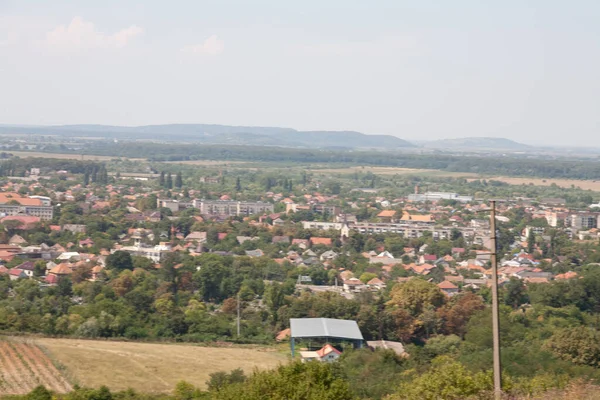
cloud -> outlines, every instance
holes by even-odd
[[[85,21],[82,17],[76,16],[72,20],[68,25],[61,25],[46,33],[45,43],[48,47],[62,50],[104,48],[122,48],[129,44],[130,41],[143,33],[143,29],[135,25],[129,27],[109,35],[99,32],[93,22]]]
[[[217,37],[216,35],[212,35],[205,40],[201,44],[193,45],[188,45],[181,48],[181,51],[187,53],[200,54],[209,55],[213,56],[221,54],[224,50],[224,42]]]

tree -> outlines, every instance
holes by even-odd
[[[453,361],[448,357],[441,357],[434,361],[433,368],[410,381],[403,383],[397,393],[389,398],[391,400],[420,400],[439,399],[456,400],[469,398],[473,398],[486,392],[489,394],[493,388],[493,381],[490,373],[486,372],[472,372],[466,369],[465,366],[457,362]]]
[[[236,184],[235,188],[237,192],[240,192],[242,188],[241,187],[241,182],[239,177],[237,177],[236,180]]]
[[[600,366],[600,333],[593,329],[583,326],[572,328],[564,329],[556,333],[546,342],[545,347],[553,352],[554,354],[563,359],[581,365],[588,365],[596,368]]]
[[[377,277],[378,276],[374,273],[366,272],[362,274],[359,279],[364,283],[366,284],[368,282],[372,279]]]
[[[171,173],[169,173],[166,178],[165,188],[166,187],[168,189],[172,189],[173,187],[173,181]]]
[[[396,285],[391,289],[390,296],[391,298],[387,305],[407,309],[414,317],[420,314],[431,305],[435,308],[442,306],[446,300],[445,296],[438,287],[434,284],[421,279],[412,279],[404,283]]]
[[[52,393],[47,389],[44,386],[40,385],[35,388],[28,394],[25,397],[26,400],[51,400],[52,398]]]
[[[228,385],[245,382],[247,378],[246,377],[242,369],[238,368],[228,373],[221,371],[209,374],[210,378],[206,383],[208,387],[208,390],[212,392],[221,390],[223,388]]]
[[[165,185],[165,172],[163,171],[161,171],[159,181],[159,185],[162,187],[166,186]]]
[[[175,180],[175,187],[180,188],[183,186],[182,176],[181,172],[177,172]]]
[[[517,308],[528,301],[528,297],[526,293],[526,289],[524,283],[519,279],[515,277],[511,277],[509,281],[505,286],[504,297],[504,303],[516,309]]]
[[[353,398],[348,383],[335,374],[333,365],[329,363],[311,362],[305,363],[295,362],[287,365],[281,365],[274,370],[268,371],[256,371],[243,383],[225,385],[218,391],[214,392],[213,398],[217,400],[251,400],[274,399],[308,399],[331,400],[349,400]]]
[[[190,400],[194,398],[196,394],[197,390],[193,385],[187,382],[182,380],[177,383],[174,390],[174,398],[177,400]]]
[[[533,252],[535,248],[535,236],[533,230],[534,229],[529,229],[529,233],[527,239],[527,250],[529,254],[533,253]]]
[[[106,257],[106,264],[107,268],[121,271],[122,270],[133,270],[133,262],[130,253],[124,251],[118,250]]]
[[[444,322],[443,329],[443,333],[448,334],[454,334],[463,338],[466,332],[466,327],[468,322],[473,314],[478,311],[484,309],[484,303],[482,297],[472,292],[466,292],[453,297],[452,300],[439,310],[438,313]]]

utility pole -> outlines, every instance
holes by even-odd
[[[492,287],[492,323],[493,345],[494,394],[495,400],[500,400],[502,396],[502,381],[501,370],[500,347],[499,320],[498,280],[497,262],[496,223],[496,203],[494,199],[489,202],[491,207],[490,222],[491,237],[490,235],[491,248]]]
[[[239,339],[240,335],[240,293],[238,290],[237,299],[237,336]]]

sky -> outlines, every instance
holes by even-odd
[[[303,130],[354,130],[370,134],[388,134],[411,140],[429,140],[465,137],[503,137],[530,144],[585,146],[600,146],[600,2],[596,0],[557,1],[405,0],[251,0],[140,0],[66,1],[0,0],[0,124],[29,124],[34,125],[85,124],[133,125],[187,123],[288,127]]]

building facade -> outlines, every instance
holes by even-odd
[[[274,205],[270,203],[258,201],[254,202],[248,201],[220,200],[193,200],[193,206],[199,209],[201,214],[206,215],[242,216],[269,213],[274,213]]]

